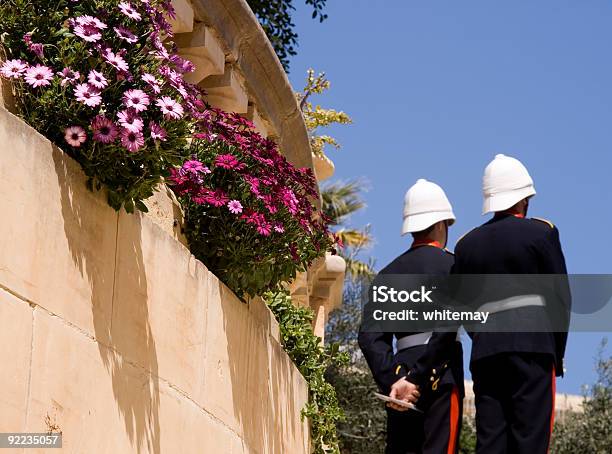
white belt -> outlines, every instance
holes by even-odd
[[[502,300],[485,303],[477,311],[482,312],[494,313],[531,306],[538,307],[544,307],[546,304],[543,296],[535,294],[533,295],[525,295],[510,297]]]
[[[421,333],[415,334],[403,337],[397,340],[396,346],[398,351],[417,346],[422,345],[427,345],[434,332],[425,332]],[[460,342],[460,334],[458,331],[457,334],[456,341]]]

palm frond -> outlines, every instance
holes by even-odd
[[[351,214],[362,209],[366,206],[359,193],[363,188],[363,183],[358,180],[352,180],[347,182],[336,182],[324,185],[321,192],[323,213],[329,217],[333,225],[339,225]]]

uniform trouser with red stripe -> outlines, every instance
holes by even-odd
[[[386,454],[456,454],[458,450],[458,441],[462,418],[462,400],[455,385],[442,385],[438,390],[420,398],[417,406],[425,412],[419,413],[411,410],[400,412],[387,408],[387,441]]]
[[[548,452],[554,419],[555,372],[552,355],[529,353],[504,353],[474,361],[471,367],[474,386],[476,413],[477,454],[544,454]]]

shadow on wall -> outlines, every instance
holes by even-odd
[[[297,385],[304,381],[278,342],[270,336],[273,316],[261,299],[252,300],[247,304],[240,301],[226,286],[216,280],[220,296],[222,317],[223,334],[226,342],[227,366],[230,376],[228,393],[233,396],[233,415],[243,432],[245,443],[253,452],[280,453],[294,453],[309,452],[304,443],[303,434],[309,429],[301,420],[302,402],[308,392]],[[211,377],[207,377],[209,386]]]
[[[102,270],[97,269],[95,256],[98,252],[86,246],[95,243],[82,241],[83,219],[87,215],[85,207],[91,207],[91,196],[80,187],[75,190],[71,185],[82,184],[82,178],[75,178],[75,163],[54,145],[53,158],[56,172],[61,191],[61,200],[64,230],[73,260],[83,276],[87,277],[92,291],[91,309],[95,335],[100,355],[111,377],[114,396],[128,436],[137,453],[160,453],[159,388],[157,353],[149,322],[147,286],[140,235],[140,215],[117,214],[114,228],[116,233],[112,301],[106,301],[102,290],[108,283]],[[116,286],[120,279],[123,286],[129,286],[129,304],[132,321],[137,320],[137,324],[119,323],[118,327],[112,328],[118,306],[128,302],[117,297]],[[142,331],[136,334],[125,332],[125,327],[136,326]],[[129,362],[126,358],[139,358],[139,365]],[[83,400],[87,400],[89,396],[83,396]]]

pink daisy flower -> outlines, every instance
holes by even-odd
[[[82,25],[92,26],[101,29],[105,29],[108,27],[105,23],[94,17],[89,15],[84,15],[77,17],[74,19],[77,24]]]
[[[142,80],[146,82],[151,88],[154,93],[158,94],[161,92],[159,80],[154,77],[153,75],[148,73],[144,73],[142,76]]]
[[[162,112],[167,118],[176,119],[180,119],[184,112],[183,107],[177,102],[168,96],[162,96],[156,101],[156,105],[160,107]]]
[[[134,109],[125,109],[127,110],[120,111],[117,115],[120,125],[125,129],[129,131],[134,132],[140,133],[143,129],[144,123],[141,117],[137,113]]]
[[[81,144],[85,142],[87,137],[85,131],[82,127],[78,126],[69,126],[65,130],[64,138],[68,144],[74,147],[80,147]]]
[[[275,222],[273,226],[274,231],[278,233],[284,233],[285,231],[283,224],[279,222]]]
[[[271,233],[272,229],[272,225],[268,222],[263,221],[258,225],[257,225],[256,229],[258,233],[264,236],[269,236]]]
[[[166,130],[156,123],[151,121],[149,124],[150,134],[151,138],[155,140],[165,141],[167,137],[167,133]]]
[[[83,39],[84,41],[93,43],[99,41],[102,37],[100,29],[95,26],[89,25],[84,25],[78,24],[74,26],[73,31],[75,35]]]
[[[140,21],[141,20],[141,16],[132,5],[127,2],[120,2],[118,6],[122,13],[126,16],[136,21]]]
[[[96,107],[101,103],[102,99],[99,91],[94,87],[88,84],[82,83],[75,86],[74,94],[77,100],[90,107]]]
[[[189,160],[184,162],[180,170],[181,175],[185,175],[191,173],[191,174],[206,173],[210,173],[210,170],[199,161],[197,160]]]
[[[208,194],[207,201],[210,204],[216,207],[220,207],[227,204],[228,200],[229,200],[226,194],[221,189],[217,189],[212,191]]]
[[[31,66],[26,70],[25,79],[26,82],[33,87],[48,86],[53,77],[53,72],[49,67],[42,65],[38,64],[35,66]]]
[[[237,158],[230,154],[224,154],[222,155],[218,155],[215,160],[214,163],[215,166],[227,169],[232,169],[238,166],[239,162]]]
[[[139,131],[137,132],[131,131],[127,129],[123,129],[121,133],[121,143],[127,150],[131,152],[135,152],[139,150],[144,144],[144,138],[143,134]]]
[[[128,29],[124,27],[114,27],[114,31],[117,36],[121,39],[131,44],[135,43],[138,41],[138,37]]]
[[[78,81],[80,77],[80,73],[77,71],[73,71],[71,68],[67,67],[62,70],[62,71],[57,73],[58,76],[63,77],[60,83],[62,87],[69,85],[73,85],[77,81]]]
[[[0,74],[7,78],[19,78],[26,73],[28,67],[27,63],[19,59],[13,59],[5,62],[0,68]]]
[[[103,53],[104,59],[112,66],[118,70],[125,72],[129,72],[129,66],[123,58],[119,53],[115,54],[111,50],[107,49]]]
[[[108,86],[108,82],[104,75],[100,72],[93,70],[91,70],[88,75],[88,82],[95,87],[99,89],[102,89]]]
[[[238,214],[242,212],[243,208],[242,204],[237,200],[232,200],[228,202],[227,206],[230,212],[234,214]]]
[[[109,119],[101,115],[97,115],[94,119],[91,126],[93,133],[93,139],[98,142],[104,143],[106,144],[114,142],[118,135],[118,130],[114,123]]]
[[[126,107],[131,108],[138,112],[146,110],[150,102],[149,98],[147,94],[141,90],[137,89],[132,89],[125,92],[123,96],[123,102]]]

